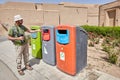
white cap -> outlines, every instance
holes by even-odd
[[[15,15],[14,17],[14,21],[22,20],[23,18],[19,15]]]

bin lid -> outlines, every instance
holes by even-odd
[[[81,26],[77,26],[75,27],[79,28],[80,31],[82,31],[87,35],[88,35],[87,31],[82,27]]]
[[[42,27],[40,28],[45,29],[54,29],[55,27],[56,26],[48,25],[42,25]]]
[[[30,28],[35,30],[40,29],[40,26],[30,26],[32,27]]]

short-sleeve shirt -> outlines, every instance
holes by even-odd
[[[27,31],[27,28],[23,25],[19,26],[15,25],[11,27],[8,32],[8,35],[12,37],[17,37],[24,36],[24,38],[25,38],[25,31]],[[12,40],[12,42],[16,45],[21,45],[27,43],[27,40],[25,39],[23,40],[25,41],[17,40]]]

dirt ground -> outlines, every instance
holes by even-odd
[[[117,66],[108,62],[107,58],[107,54],[103,51],[100,51],[102,50],[95,48],[97,47],[88,47],[88,49],[87,54],[88,52],[87,56],[88,55],[87,59],[88,63],[87,61],[88,64],[87,69],[91,70],[94,69],[104,72],[116,77],[120,78],[120,67]]]

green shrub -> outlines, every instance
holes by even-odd
[[[111,41],[110,38],[106,37],[103,42],[103,44],[110,44]]]
[[[99,42],[99,38],[95,38],[94,40],[95,44],[98,44]]]
[[[112,41],[112,46],[115,47],[120,47],[120,39],[116,39]]]
[[[116,64],[117,62],[118,56],[115,54],[109,54],[109,55],[108,59],[110,63]]]
[[[110,51],[111,47],[106,45],[104,45],[103,47],[102,45],[102,50],[108,53],[110,53]]]
[[[90,41],[89,46],[93,46],[94,48],[94,44],[100,43],[99,42],[99,38],[103,38],[104,39],[102,45],[102,50],[106,52],[107,52],[108,57],[107,57],[109,62],[115,64],[116,64],[118,60],[118,56],[120,51],[119,49],[115,49],[120,47],[120,27],[106,27],[108,26],[104,27],[97,26],[93,26],[83,25],[85,26],[81,26],[88,32],[88,34]]]
[[[118,38],[116,39],[120,38],[120,27],[103,27],[97,26],[93,26],[83,25],[85,26],[81,26],[88,32],[91,32],[95,34],[104,36],[109,37]]]
[[[89,44],[87,44],[91,47],[94,47],[94,42],[92,41],[91,40]]]

